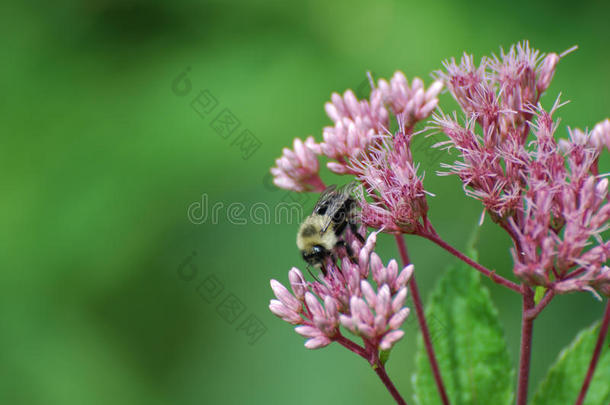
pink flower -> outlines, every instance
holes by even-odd
[[[607,118],[603,121],[595,125],[591,132],[590,139],[590,145],[600,150],[604,147],[610,152],[610,119]]]
[[[368,202],[363,193],[359,197],[359,201],[362,208],[361,218],[363,223],[377,229],[383,228],[385,232],[410,233],[415,233],[425,227],[428,208],[423,183],[423,178],[417,174],[417,168],[414,164],[410,149],[410,142],[412,135],[404,131],[403,123],[399,120],[399,131],[394,137],[386,136],[380,137],[379,146],[371,150],[370,154],[351,161],[350,169],[358,175],[358,179],[362,182],[369,197],[374,202]]]
[[[449,149],[454,148],[458,151],[460,159],[451,165],[442,165],[448,171],[440,174],[456,174],[461,178],[467,195],[481,200],[494,221],[502,221],[519,209],[527,175],[533,161],[540,162],[527,147],[526,142],[531,127],[537,130],[538,157],[554,167],[561,158],[558,153],[553,135],[555,128],[550,115],[561,106],[558,100],[549,113],[534,108],[543,92],[547,89],[560,56],[556,54],[544,55],[530,48],[528,42],[510,48],[509,52],[502,51],[499,57],[483,58],[477,68],[471,55],[464,54],[460,64],[453,59],[444,63],[445,71],[437,72],[438,77],[446,83],[449,90],[464,111],[464,124],[460,123],[455,112],[452,117],[441,112],[433,116],[434,126],[447,135],[449,140],[435,145]],[[536,125],[529,121],[535,116],[539,119]],[[482,132],[477,134],[477,123]],[[548,167],[544,163],[537,166]]]
[[[320,191],[324,188],[318,174],[319,164],[316,155],[323,155],[332,160],[327,163],[328,169],[337,174],[356,174],[349,162],[369,155],[380,142],[380,134],[387,134],[390,121],[389,113],[384,103],[389,105],[395,117],[402,124],[402,131],[410,134],[414,125],[419,121],[426,119],[438,105],[438,95],[442,88],[442,82],[436,81],[426,90],[421,79],[415,78],[410,86],[403,72],[396,72],[390,81],[379,80],[379,88],[373,88],[368,100],[358,100],[351,90],[345,91],[343,95],[332,93],[330,102],[325,103],[326,113],[333,122],[333,126],[328,126],[323,129],[323,140],[319,145],[310,137],[303,143],[298,137],[294,142],[294,150],[284,148],[282,157],[276,160],[276,166],[271,171],[274,177],[274,183],[279,187],[295,191]]]
[[[326,126],[323,131],[323,141],[320,145],[320,152],[337,162],[329,162],[328,168],[335,173],[344,174],[349,172],[344,164],[345,160],[364,152],[375,142],[375,136],[386,128],[388,124],[388,115],[379,92],[373,91],[369,100],[357,100],[355,96],[351,90],[347,90],[342,97],[334,92],[331,97],[331,102],[326,103],[325,108],[328,115],[334,122],[334,127]]]
[[[417,121],[421,121],[427,118],[438,105],[438,95],[443,87],[442,82],[437,80],[425,91],[423,81],[419,78],[414,78],[410,87],[408,81],[402,72],[396,71],[389,83],[383,79],[379,80],[378,84],[378,88],[383,97],[384,102],[390,106],[395,116],[401,120],[406,128],[412,128]]]
[[[282,157],[276,160],[276,166],[271,169],[274,182],[278,187],[299,192],[306,191],[322,191],[325,187],[319,176],[319,166],[318,159],[315,153],[319,146],[315,144],[313,137],[308,137],[304,144],[299,138],[295,138],[294,143],[294,151],[284,147]]]
[[[402,287],[405,292],[399,292],[393,299],[387,283],[383,285],[376,293],[367,281],[363,280],[361,288],[368,293],[363,297],[351,296],[349,314],[340,314],[340,324],[354,334],[359,336],[378,345],[381,350],[388,350],[404,335],[403,331],[398,329],[409,314],[409,308],[403,307],[406,294],[406,287]]]
[[[560,282],[555,285],[555,290],[561,293],[573,292],[574,291],[588,291],[601,300],[599,296],[598,291],[602,296],[610,297],[610,267],[606,266],[600,267],[591,267],[578,277],[570,278]]]
[[[607,181],[596,178],[599,153],[610,132],[610,123],[601,122],[590,133],[577,129],[570,130],[570,139],[557,142],[555,135],[557,125],[552,116],[562,104],[557,100],[548,113],[537,103],[542,93],[548,88],[561,54],[542,55],[526,42],[513,47],[499,57],[483,58],[477,68],[471,56],[465,54],[459,65],[453,60],[444,63],[445,72],[437,72],[460,105],[465,116],[462,124],[455,113],[451,116],[441,112],[433,116],[434,125],[450,138],[435,145],[458,150],[459,159],[451,165],[442,165],[448,172],[442,174],[454,174],[460,177],[466,194],[480,200],[491,217],[508,231],[515,243],[513,253],[515,274],[531,285],[556,286],[559,292],[589,288],[604,293],[607,289],[599,272],[607,258],[610,245],[601,238],[610,217],[610,207],[607,200]],[[526,143],[531,132],[534,140]]]
[[[371,233],[363,246],[355,238],[351,241],[354,254],[359,260],[355,264],[344,252],[339,254],[339,266],[329,261],[326,266],[326,275],[321,276],[321,281],[306,282],[298,269],[294,268],[289,272],[289,278],[293,293],[275,280],[271,280],[271,285],[277,299],[271,300],[269,307],[274,314],[287,322],[297,326],[295,331],[308,339],[304,345],[311,349],[321,348],[342,337],[340,326],[366,341],[366,346],[388,351],[402,336],[403,332],[399,329],[410,312],[404,305],[407,293],[406,286],[413,272],[413,265],[406,266],[399,272],[398,265],[394,259],[384,266],[380,259],[373,251],[376,241],[376,233]],[[376,289],[367,279],[370,274],[378,287]]]
[[[553,53],[545,56],[538,51],[530,48],[528,41],[510,48],[509,52],[501,51],[500,57],[483,57],[478,68],[475,64],[472,55],[464,54],[459,65],[454,59],[444,62],[445,71],[436,72],[437,76],[444,82],[465,113],[468,121],[474,120],[482,127],[484,146],[492,147],[509,136],[522,144],[526,141],[528,128],[527,122],[531,115],[530,106],[537,104],[543,92],[548,88],[560,56]]]
[[[599,271],[610,257],[610,242],[603,240],[602,235],[609,228],[610,214],[610,204],[608,200],[608,179],[598,180],[592,175],[580,184],[568,181],[569,177],[554,183],[540,183],[528,195],[528,205],[520,222],[511,218],[510,225],[518,243],[512,252],[515,263],[514,273],[531,284],[555,288],[560,292],[566,292],[587,289],[596,290],[605,295],[608,293],[608,274],[599,275]]]
[[[525,207],[517,210],[509,219],[510,228],[517,244],[513,252],[515,274],[532,284],[550,287],[556,284],[557,291],[564,292],[587,289],[596,289],[604,294],[608,287],[602,287],[597,278],[592,278],[590,273],[599,270],[610,256],[610,242],[605,242],[602,237],[610,219],[610,204],[608,200],[608,179],[599,180],[593,172],[598,156],[598,150],[591,144],[589,134],[579,130],[570,130],[570,140],[565,140],[559,144],[554,139],[555,124],[550,115],[540,108],[536,111],[537,121],[532,125],[536,137],[532,144],[536,148],[531,153],[531,158],[523,172],[527,180],[521,192],[525,201]]]

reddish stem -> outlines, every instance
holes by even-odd
[[[603,320],[600,329],[599,334],[593,354],[583,385],[575,405],[582,405],[584,401],[586,395],[591,381],[597,365],[597,363],[601,354],[603,344],[607,334],[610,323],[610,300],[608,300],[605,311]]]
[[[527,313],[534,308],[534,293],[529,287],[524,284],[522,286],[523,300],[521,338],[520,357],[519,376],[517,394],[517,405],[527,405],[527,399],[529,380],[530,366],[534,319],[529,319]]]
[[[527,311],[525,315],[528,319],[532,320],[536,318],[539,314],[550,302],[554,296],[555,294],[554,290],[550,289],[546,294],[539,303],[538,305],[537,305],[533,308]]]
[[[386,387],[398,405],[407,405],[406,401],[403,399],[390,379],[385,370],[384,366],[380,364],[373,368]]]
[[[324,191],[327,187],[319,176],[320,175],[316,173],[309,178],[307,182],[312,186],[314,187],[313,193],[314,192],[320,192]]]
[[[508,233],[508,234],[513,242],[514,245],[517,252],[521,253],[522,251],[521,245],[518,237],[512,229],[506,220],[502,220],[497,223]]]
[[[439,394],[444,405],[449,405],[449,401],[443,382],[439,367],[436,358],[422,304],[421,299],[415,278],[415,275],[413,274],[409,283],[409,288],[411,292],[417,316],[426,350],[432,370]],[[410,263],[405,243],[402,235],[395,235],[396,240],[403,263],[405,266]]]
[[[471,266],[489,278],[496,283],[504,286],[516,292],[521,293],[521,289],[519,285],[495,273],[495,271],[490,270],[468,257],[453,247],[443,240],[435,233],[424,232],[419,234],[421,236],[433,242],[453,255]]]
[[[573,278],[581,274],[587,270],[583,267],[581,267],[564,276],[562,276],[561,280],[572,278]]]
[[[362,357],[367,358],[367,354],[365,349],[360,346],[352,341],[344,337],[344,336],[340,334],[333,339],[349,350]]]
[[[387,374],[384,367],[379,360],[376,346],[371,346],[367,345],[367,349],[362,347],[340,334],[334,337],[334,340],[346,348],[362,357],[373,366],[373,368],[383,383],[398,405],[407,405],[406,401],[401,396]]]

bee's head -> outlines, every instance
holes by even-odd
[[[313,245],[310,249],[302,250],[302,256],[305,261],[312,266],[318,268],[322,268],[324,259],[330,255],[330,251],[324,247],[320,245]]]

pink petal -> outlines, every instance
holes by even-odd
[[[400,330],[394,330],[394,331],[387,333],[383,338],[380,343],[380,348],[383,350],[390,350],[394,343],[402,338],[404,334],[404,331]]]
[[[322,348],[329,345],[332,341],[328,338],[324,336],[320,336],[307,340],[304,344],[306,348],[311,349],[315,349]]]
[[[299,312],[302,308],[302,303],[298,300],[280,283],[277,280],[273,279],[270,282],[270,283],[276,297],[287,307],[296,312]]]
[[[400,310],[403,306],[404,305],[407,294],[407,287],[402,287],[395,296],[392,302],[392,311],[396,312]]]
[[[403,308],[398,312],[393,315],[388,322],[388,325],[390,329],[397,329],[402,325],[406,318],[409,314],[410,311],[409,308]]]
[[[306,303],[309,309],[312,313],[315,316],[322,317],[326,316],[325,315],[324,311],[320,303],[314,295],[309,292],[306,292],[305,297]]]

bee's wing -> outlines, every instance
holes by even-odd
[[[313,211],[314,213],[324,215],[328,210],[329,205],[332,201],[336,193],[336,185],[331,185],[324,190],[321,194],[315,206]]]
[[[337,189],[333,186],[329,187],[329,189],[332,187],[331,193],[327,194],[326,189],[321,198],[325,197],[325,203],[327,207],[324,213],[326,220],[322,226],[321,233],[326,232],[332,221],[334,216],[337,212],[351,195],[353,189],[357,186],[357,182],[351,182]]]

